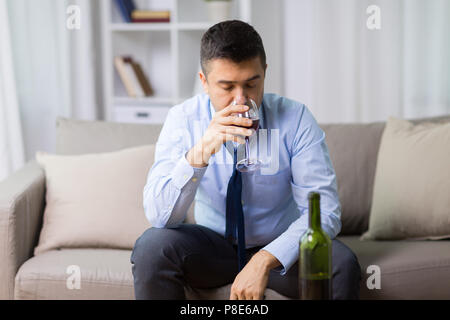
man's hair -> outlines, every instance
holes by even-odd
[[[266,61],[266,56],[262,40],[260,36],[252,26],[242,21],[236,20],[229,20],[215,24],[206,31],[201,40],[200,60],[203,73],[206,75],[207,71],[206,65],[211,60],[219,58],[229,59],[235,63],[239,63],[259,56],[263,69],[265,69]]]

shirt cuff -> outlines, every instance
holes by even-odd
[[[287,239],[282,235],[277,238],[267,245],[261,249],[267,251],[277,258],[280,262],[281,266],[274,268],[273,271],[278,272],[282,275],[285,275],[292,265],[297,261],[299,254],[299,245],[298,241],[292,241]]]
[[[176,165],[173,170],[172,176],[173,182],[176,187],[181,190],[189,181],[196,182],[198,183],[204,174],[208,166],[203,167],[199,168],[190,166],[184,154],[180,159]]]

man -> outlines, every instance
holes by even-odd
[[[155,162],[149,173],[144,192],[144,207],[146,216],[152,225],[136,242],[131,258],[136,299],[185,299],[184,287],[201,288],[215,288],[232,283],[229,299],[263,299],[265,289],[270,288],[290,298],[298,298],[298,251],[300,237],[308,226],[308,192],[315,191],[321,194],[321,215],[322,227],[332,240],[333,285],[333,299],[357,299],[359,294],[360,268],[357,259],[347,246],[335,239],[341,228],[340,212],[335,173],[329,156],[324,133],[317,124],[310,111],[303,104],[272,94],[264,94],[264,81],[267,68],[265,51],[260,36],[249,24],[236,20],[222,22],[211,27],[204,35],[201,42],[201,60],[202,70],[199,74],[205,92],[171,108],[156,145]],[[256,136],[248,128],[252,121],[235,115],[248,109],[242,104],[253,99],[259,107],[260,131],[266,129],[275,140],[268,138],[276,147],[267,159],[276,164],[276,170],[239,173],[235,170],[237,144],[242,151],[245,136]],[[195,224],[182,223],[195,196]],[[243,213],[245,233],[237,232],[236,222],[239,212]],[[241,271],[238,267],[239,253],[244,252],[246,264]],[[238,239],[245,239],[245,248],[239,245]],[[233,235],[231,241],[225,237],[226,232]]]

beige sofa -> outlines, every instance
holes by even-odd
[[[33,257],[33,250],[37,243],[42,224],[46,189],[44,172],[34,160],[0,184],[0,299],[134,299],[134,294],[130,260],[131,250],[121,250],[97,248],[53,250]],[[450,299],[450,241],[360,241],[359,236],[368,229],[368,225],[377,155],[381,136],[385,124],[380,122],[367,124],[324,124],[320,126],[326,131],[328,145],[337,176],[338,188],[342,209],[342,230],[338,237],[356,253],[362,268],[361,299]],[[56,152],[60,154],[78,154],[111,151],[127,147],[153,143],[157,140],[161,125],[122,124],[101,122],[90,122],[62,119],[58,119]],[[188,299],[227,299],[230,286],[229,285],[213,290],[197,290],[186,288]],[[71,265],[78,265],[81,269],[81,289],[68,289],[66,282],[68,278],[67,269]],[[379,265],[381,273],[381,289],[368,289],[366,282],[369,275],[366,268],[371,265]],[[268,288],[266,295],[268,299],[287,299]],[[450,121],[450,116],[430,119],[436,121]],[[193,222],[192,205],[188,220]]]

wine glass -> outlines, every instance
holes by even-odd
[[[249,145],[249,136],[245,136],[245,158],[236,163],[236,169],[241,172],[245,172],[254,171],[260,168],[262,162],[257,159],[250,158]],[[247,101],[243,104],[248,106],[249,108],[248,110],[242,113],[237,114],[238,117],[244,117],[252,120],[252,124],[250,128],[254,130],[255,133],[258,129],[259,125],[259,118],[258,107],[255,102],[251,99],[247,99]],[[233,101],[233,104],[236,104],[236,101]]]

